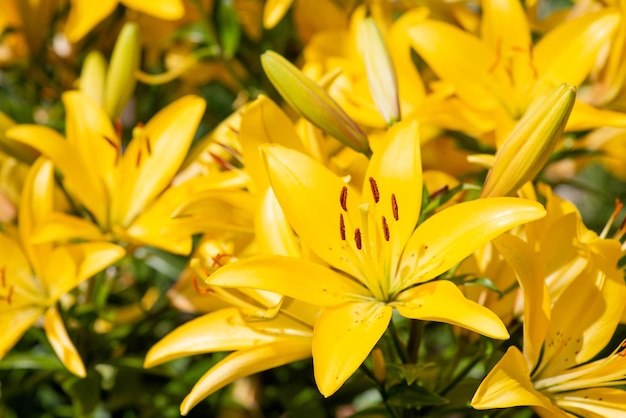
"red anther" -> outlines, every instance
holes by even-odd
[[[115,153],[114,165],[118,165],[117,164],[119,160],[120,150],[118,145],[111,139],[105,136],[103,136],[103,137],[108,144],[114,149]]]
[[[396,199],[395,194],[391,194],[391,199],[392,211],[394,219],[397,221],[399,220],[399,214],[398,207]]]
[[[219,253],[215,256],[211,257],[212,261],[213,262],[212,267],[218,266],[221,267],[225,265],[220,261],[225,257],[231,257],[231,255],[229,254],[223,253]]]
[[[3,288],[6,288],[6,266],[4,266],[0,268],[0,282]]]
[[[212,152],[208,152],[209,154],[220,166],[221,167],[226,170],[232,170],[234,167],[226,161],[217,155]]]
[[[141,160],[142,155],[141,150],[140,148],[138,151],[138,152],[136,160],[136,167],[139,167]]]
[[[345,225],[344,221],[343,214],[340,213],[340,235],[342,240],[345,241],[346,239],[345,229]]]
[[[136,125],[136,127],[141,128],[145,127],[144,126],[144,123],[142,122],[138,122]]]
[[[493,73],[497,67],[501,59],[502,51],[502,40],[500,37],[497,41],[496,48],[496,52],[495,50],[496,55],[495,59],[491,66],[489,67],[488,71],[489,73]]]
[[[147,152],[150,157],[152,154],[152,152],[150,140],[148,136],[147,135],[145,136],[146,148]]]
[[[361,232],[359,228],[356,228],[354,232],[354,237],[357,249],[360,250],[361,250],[362,247]]]
[[[375,203],[378,203],[380,199],[380,196],[377,184],[374,178],[373,177],[369,177],[369,180],[372,193]]]
[[[237,135],[239,135],[239,133],[238,129],[237,129],[231,125],[227,125],[227,128]]]
[[[204,295],[209,294],[213,292],[210,288],[200,288],[200,287],[197,282],[198,278],[195,274],[192,277],[192,283],[195,290],[198,294]]]
[[[434,199],[444,194],[449,191],[449,189],[448,185],[444,185],[438,189],[428,197],[431,199]]]
[[[115,121],[115,128],[116,134],[118,138],[121,138],[123,133],[123,128],[122,123],[120,118],[117,118]]]
[[[8,292],[7,297],[6,295],[6,300],[9,305],[11,305],[12,301],[12,297],[14,288],[13,286],[10,286]]]
[[[383,215],[382,217],[382,226],[384,234],[384,237],[387,242],[390,240],[390,233],[388,225],[385,217]]]
[[[346,213],[347,211],[347,195],[348,191],[347,186],[343,186],[340,193],[340,204],[342,208]]]

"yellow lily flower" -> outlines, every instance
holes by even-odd
[[[546,287],[535,269],[529,266],[529,258],[525,256],[530,250],[528,244],[517,238],[503,236],[494,242],[513,269],[524,291],[524,344],[523,353],[513,345],[482,382],[472,401],[472,406],[477,409],[504,408],[518,406],[530,406],[542,417],[568,417],[574,415],[588,417],[617,417],[626,414],[626,391],[618,389],[626,379],[626,359],[623,342],[610,356],[590,362],[610,340],[618,324],[625,305],[626,288],[622,271],[616,267],[622,251],[618,240],[606,240],[600,257],[591,258],[585,268],[564,288],[550,309]]]
[[[270,255],[254,257],[225,266],[209,277],[208,284],[215,286],[264,289],[315,305],[324,307],[315,325],[312,348],[316,381],[322,395],[330,396],[350,377],[367,356],[389,325],[394,308],[406,318],[449,322],[500,340],[508,338],[506,328],[492,311],[466,299],[455,285],[445,280],[432,280],[462,260],[477,248],[513,226],[539,218],[545,214],[540,204],[514,198],[494,198],[462,203],[439,212],[415,229],[419,216],[422,192],[422,172],[417,124],[400,122],[390,129],[381,149],[374,153],[367,171],[362,200],[360,194],[323,166],[303,154],[275,145],[267,145],[262,148],[271,184],[288,220],[307,247],[336,270],[303,259]]]
[[[190,237],[180,235],[168,228],[172,225],[170,217],[179,202],[180,196],[192,190],[213,186],[211,181],[203,183],[198,180],[169,189],[164,193],[184,158],[206,105],[201,98],[189,95],[174,102],[159,112],[144,126],[133,129],[133,138],[123,153],[121,140],[101,107],[90,98],[78,91],[64,93],[63,98],[67,113],[67,140],[56,132],[46,127],[21,125],[12,128],[6,133],[10,138],[33,147],[52,160],[63,175],[64,184],[73,197],[86,209],[99,229],[90,222],[63,214],[57,214],[49,220],[49,228],[39,231],[39,240],[54,239],[59,240],[79,237],[87,239],[102,238],[102,234],[114,234],[118,239],[152,245],[177,253],[188,253],[191,248]]]
[[[79,376],[84,377],[86,373],[83,363],[68,335],[56,305],[60,297],[74,288],[82,281],[90,277],[123,257],[125,251],[116,245],[104,242],[94,242],[54,246],[48,243],[32,244],[30,239],[35,229],[53,211],[53,188],[54,180],[52,163],[40,158],[29,171],[20,204],[18,229],[9,228],[5,233],[0,233],[0,246],[2,250],[0,257],[0,359],[17,342],[27,329],[43,317],[43,327],[54,350],[68,370]]]
[[[489,116],[495,122],[496,142],[500,143],[509,132],[513,123],[524,113],[532,99],[547,88],[563,83],[578,87],[590,73],[602,49],[607,45],[619,23],[620,17],[616,10],[608,9],[585,15],[560,25],[533,44],[527,19],[521,3],[516,0],[487,0],[482,2],[483,14],[480,38],[445,23],[432,20],[417,22],[409,29],[408,34],[412,46],[440,78],[453,86],[457,95],[469,106]],[[574,107],[572,117],[579,121],[586,118],[587,107]],[[623,123],[623,117],[617,119],[616,123]]]
[[[176,20],[182,18],[185,10],[182,0],[104,0],[96,2],[85,0],[71,0],[71,9],[65,29],[65,33],[68,39],[72,42],[77,42],[82,38],[99,23],[112,13],[120,3],[131,9],[165,20]]]

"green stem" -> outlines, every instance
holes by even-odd
[[[387,399],[387,395],[386,390],[384,384],[379,383],[376,378],[373,372],[363,363],[359,367],[362,372],[372,381],[381,394],[385,408],[386,408],[392,418],[398,418],[393,408],[388,404]]]
[[[399,337],[398,332],[393,321],[391,321],[390,324],[389,329],[392,340],[395,348],[403,364],[407,364],[409,362],[405,347]]]
[[[444,396],[460,382],[469,372],[482,358],[483,351],[481,347],[474,356],[460,371],[455,377],[451,379],[443,389],[439,391],[439,395]]]
[[[409,334],[409,338],[407,346],[408,362],[416,364],[418,362],[419,352],[424,330],[424,322],[413,318],[410,322]]]

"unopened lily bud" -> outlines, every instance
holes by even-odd
[[[400,111],[398,95],[398,88],[395,70],[394,66],[382,35],[373,19],[370,17],[364,19],[358,27],[358,32],[359,48],[364,61],[370,91],[373,99],[382,117],[388,125],[392,125],[400,119]]]
[[[107,66],[105,57],[99,51],[91,51],[86,57],[81,70],[79,85],[79,89],[102,106],[104,105],[104,97]]]
[[[373,370],[374,376],[378,383],[383,383],[386,379],[386,366],[384,357],[381,349],[377,347],[372,352]]]
[[[120,115],[127,102],[133,93],[136,82],[135,74],[139,67],[140,49],[139,29],[137,23],[126,23],[120,32],[113,51],[110,64],[108,70],[104,95],[104,108],[108,115],[113,119],[117,119]]]
[[[562,84],[548,95],[532,105],[513,130],[497,152],[495,162],[486,179],[481,197],[491,197],[506,196],[516,192],[523,184],[534,179],[543,168],[550,157],[563,131],[575,101],[576,87]]]
[[[261,57],[262,65],[266,74],[274,86],[285,100],[306,119],[328,134],[334,137],[341,142],[357,151],[368,155],[371,153],[367,137],[358,126],[328,94],[318,85],[280,55],[272,51],[266,51]]]

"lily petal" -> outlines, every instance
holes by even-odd
[[[118,2],[117,0],[106,0],[95,2],[83,0],[71,0],[72,5],[65,29],[65,33],[68,39],[72,42],[77,42],[91,30],[95,26],[113,12]]]
[[[420,225],[409,239],[401,260],[400,274],[405,269],[413,273],[406,273],[401,287],[407,288],[411,285],[429,280],[448,270],[477,249],[499,235],[515,226],[535,220],[545,216],[546,211],[539,203],[517,198],[500,197],[480,199],[455,205],[437,213]]]
[[[174,20],[181,19],[185,13],[185,9],[182,0],[151,0],[148,2],[144,0],[121,0],[121,2],[131,9],[165,20]]]
[[[254,224],[255,226],[255,237],[259,244],[260,252],[266,254],[272,254],[299,257],[301,253],[298,241],[286,218],[282,209],[273,192],[273,188],[268,188],[263,197],[262,202],[257,212]]]
[[[315,324],[313,339],[313,356],[315,380],[320,391],[326,398],[336,392],[350,376],[354,373],[367,357],[387,328],[391,319],[393,309],[385,304],[377,301],[349,303],[323,310]]]
[[[604,417],[617,417],[626,415],[626,391],[614,388],[591,388],[583,390],[567,392],[555,395],[555,402],[557,406],[579,416]]]
[[[277,145],[265,145],[261,147],[269,177],[274,192],[284,211],[285,215],[302,240],[321,258],[333,266],[358,278],[362,277],[354,265],[346,261],[348,257],[346,242],[341,240],[340,215],[343,211],[340,197],[343,187],[347,188],[345,203],[346,210],[343,214],[347,224],[360,225],[359,205],[361,201],[360,195],[324,166],[304,154]]]
[[[200,317],[183,324],[168,334],[149,350],[144,361],[144,367],[151,367],[178,358],[198,354],[222,351],[230,351],[253,347],[263,344],[271,343],[276,341],[276,337],[268,334],[256,331],[247,325],[238,308],[226,308]]]
[[[421,204],[423,183],[421,161],[419,131],[417,122],[399,122],[390,129],[385,138],[383,147],[374,153],[369,163],[363,188],[363,195],[375,211],[374,222],[380,222],[379,216],[384,217],[386,222],[389,226],[390,243],[392,247],[390,256],[385,257],[385,262],[392,266],[384,266],[384,271],[391,271],[390,277],[394,277],[398,259],[407,241],[413,232],[419,218]]]
[[[552,405],[549,399],[534,389],[525,360],[521,352],[516,347],[510,346],[502,358],[485,378],[477,390],[471,402],[472,407],[480,410],[484,409],[503,408],[518,406],[531,406],[543,408],[555,413],[554,417],[566,417],[564,413]]]
[[[560,25],[541,39],[535,47],[533,52],[535,65],[541,79],[537,82],[536,91],[555,84],[565,83],[577,86],[586,78],[596,62],[599,52],[610,42],[609,40],[620,20],[618,12],[606,9],[599,12],[588,14]],[[571,64],[576,61],[576,65]]]
[[[315,263],[302,259],[280,256],[255,256],[235,262],[220,268],[208,278],[207,284],[232,288],[252,288],[265,290],[285,295],[317,306],[331,306],[350,301],[371,299],[370,292],[356,282],[327,268]]]
[[[398,295],[390,305],[394,306],[400,314],[408,318],[449,323],[462,327],[495,339],[508,339],[509,335],[505,326],[497,315],[483,306],[466,298],[457,286],[446,280],[438,280],[420,285],[404,291]]]
[[[174,102],[159,112],[141,129],[141,133],[132,140],[124,154],[123,163],[123,175],[124,181],[120,186],[121,199],[114,215],[121,226],[128,226],[137,215],[142,212],[149,202],[162,192],[170,182],[183,161],[205,109],[205,101],[200,97],[189,95]]]
[[[202,376],[181,404],[181,414],[185,415],[202,400],[219,389],[240,378],[256,373],[310,357],[311,353],[311,343],[309,339],[297,338],[291,338],[277,342],[232,353],[209,370],[206,374]]]
[[[263,17],[263,25],[265,29],[272,29],[283,17],[291,6],[295,0],[269,0],[264,4]]]
[[[30,307],[30,308],[10,310],[6,312],[0,312],[0,359],[2,359],[6,354],[17,342],[26,331],[37,322],[38,318],[43,314],[43,310],[38,307]]]
[[[86,219],[73,216],[60,212],[53,212],[48,215],[43,222],[36,227],[32,233],[30,242],[36,244],[57,241],[65,241],[73,239],[94,240],[103,240],[104,236],[98,227]]]
[[[44,320],[44,328],[47,337],[56,354],[68,370],[79,377],[86,377],[86,371],[83,362],[74,345],[70,339],[62,319],[56,307],[51,307],[46,312]]]
[[[492,241],[498,251],[514,271],[523,294],[524,300],[524,319],[523,323],[524,331],[524,341],[523,352],[526,359],[528,369],[532,370],[537,363],[548,327],[548,323],[550,316],[550,300],[548,290],[544,280],[544,276],[540,259],[532,250],[529,244],[517,237],[510,234],[503,234]]]

